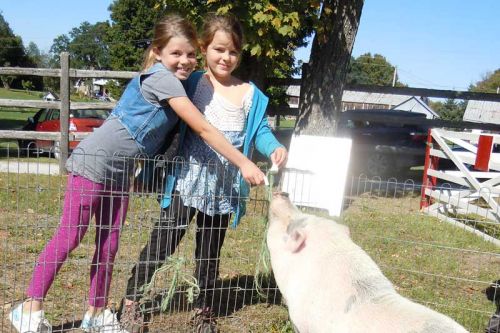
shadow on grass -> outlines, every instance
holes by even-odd
[[[53,333],[64,332],[69,332],[75,330],[79,330],[82,320],[76,320],[74,321],[70,321],[65,323],[61,325],[56,326],[52,326],[52,331]]]
[[[246,306],[260,304],[279,305],[282,301],[282,297],[278,289],[273,276],[261,280],[261,291],[266,297],[259,296],[255,284],[255,277],[251,275],[241,275],[228,279],[218,280],[215,287],[212,310],[217,318],[227,317],[240,310]],[[192,305],[188,301],[186,295],[187,286],[180,286],[168,306],[166,314],[173,314],[183,312],[187,313],[192,310]],[[154,300],[145,304],[145,321],[149,323],[153,321],[154,317],[162,315],[161,304],[163,298],[167,291],[163,293],[159,293]],[[66,322],[58,326],[53,326],[53,332],[65,332],[80,328],[81,320],[75,320]],[[143,332],[148,332],[147,326],[145,326]]]
[[[255,281],[255,277],[251,275],[240,275],[229,279],[223,279],[217,281],[214,289],[212,310],[217,318],[229,316],[247,306],[262,303],[273,305],[277,304],[281,304],[282,298],[273,276],[267,278],[263,278],[260,282],[260,288],[261,296],[257,291]],[[187,312],[192,310],[192,304],[189,303],[186,296],[186,287],[181,285],[168,306],[166,313]],[[161,312],[160,305],[164,296],[160,293],[153,301],[146,304],[146,311],[151,316],[159,315]]]

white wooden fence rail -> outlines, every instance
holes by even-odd
[[[422,205],[423,211],[431,215],[475,233],[500,246],[500,240],[494,238],[467,224],[463,219],[468,220],[471,213],[483,219],[486,224],[500,225],[500,152],[493,151],[493,146],[500,143],[500,135],[469,132],[457,132],[441,129],[432,129],[430,133],[428,153],[427,152],[424,174],[424,182],[422,190]],[[449,159],[457,170],[444,170],[440,168],[440,163],[433,163],[432,158]],[[488,137],[491,143],[486,147],[481,147],[480,137]],[[438,182],[442,183],[447,182],[450,187],[438,186]],[[483,166],[479,168],[479,163],[484,155]],[[477,171],[478,168],[485,171]]]

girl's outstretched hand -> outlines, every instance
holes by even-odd
[[[287,161],[288,155],[287,149],[283,147],[277,147],[271,155],[271,160],[273,164],[277,165],[279,169],[280,169],[285,166]]]
[[[264,184],[265,175],[254,163],[249,160],[246,162],[240,167],[242,177],[244,178],[246,182],[251,184],[252,185],[259,185]]]

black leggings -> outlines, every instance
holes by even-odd
[[[198,282],[201,292],[195,303],[196,308],[212,307],[212,298],[216,280],[219,273],[220,250],[223,244],[231,214],[209,216],[198,211],[194,208],[184,206],[178,193],[174,193],[171,204],[168,208],[162,210],[162,215],[160,219],[155,225],[150,235],[148,242],[141,251],[139,261],[133,268],[127,286],[126,298],[137,301],[142,297],[140,289],[143,285],[150,282],[155,271],[162,266],[166,258],[173,254],[186,232],[188,225],[196,213],[197,225],[196,238],[195,261],[196,265],[194,275]]]

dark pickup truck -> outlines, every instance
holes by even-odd
[[[377,176],[386,178],[392,176],[396,177],[409,171],[410,167],[424,165],[427,130],[426,126],[415,124],[420,119],[425,119],[425,114],[404,111],[381,109],[371,109],[367,110],[349,110],[341,113],[338,126],[338,137],[348,137],[352,139],[352,145],[350,165],[350,171],[352,175],[365,174],[370,177]],[[275,133],[279,141],[288,146],[293,129],[278,129]]]

